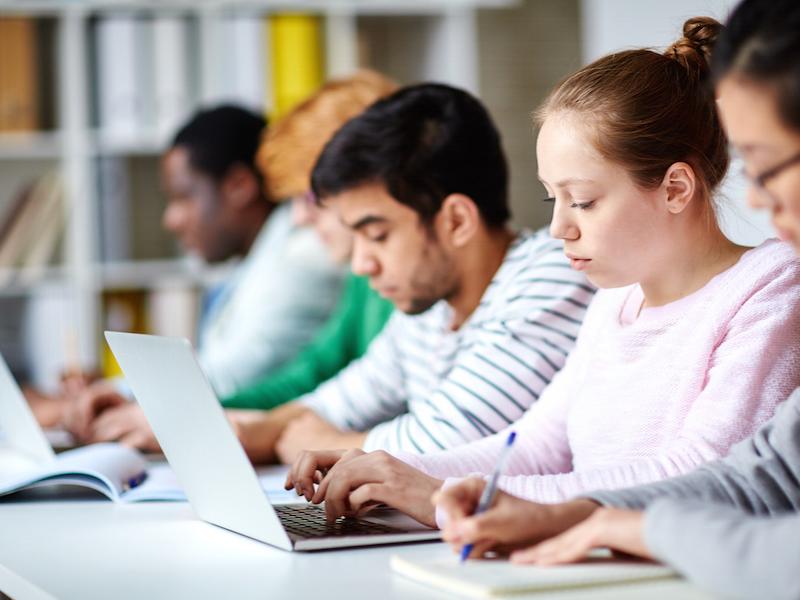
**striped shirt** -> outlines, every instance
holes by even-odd
[[[300,400],[341,430],[370,431],[362,448],[422,453],[454,447],[495,433],[521,417],[563,365],[577,337],[577,333],[594,290],[583,275],[571,269],[559,242],[542,230],[518,234],[474,312],[456,332],[449,329],[453,309],[443,300],[421,315],[409,316],[397,310],[363,357]]]

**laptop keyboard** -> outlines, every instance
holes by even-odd
[[[332,523],[326,521],[324,509],[321,505],[275,505],[274,508],[287,532],[302,537],[314,537],[351,536],[406,533],[405,530],[358,519],[341,517]]]

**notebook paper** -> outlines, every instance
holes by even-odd
[[[471,560],[460,564],[457,556],[427,560],[411,559],[395,555],[391,557],[391,567],[393,571],[411,579],[438,589],[478,598],[488,598],[537,591],[669,578],[676,577],[675,571],[668,567],[644,562],[616,560],[601,554],[578,564],[544,567],[511,564],[508,560]]]

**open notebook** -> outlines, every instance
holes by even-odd
[[[585,562],[546,568],[527,565],[517,565],[501,559],[481,560],[469,560],[462,564],[456,556],[423,560],[406,558],[396,555],[391,557],[391,567],[395,572],[421,583],[443,590],[471,597],[482,598],[503,596],[531,592],[676,577],[676,573],[669,567],[643,562],[612,559],[608,553],[596,553]]]
[[[31,489],[65,485],[86,488],[99,492],[114,501],[125,502],[158,501],[186,501],[186,495],[171,468],[166,464],[148,464],[138,452],[118,444],[109,443],[92,445],[61,453],[52,461],[37,465],[15,462],[13,469],[4,455],[0,455],[0,497]],[[273,466],[256,469],[262,487],[272,502],[277,503],[298,502],[298,497],[294,493],[283,490],[287,467]]]
[[[115,501],[185,501],[186,497],[178,480],[168,464],[148,464],[138,452],[118,444],[95,444],[72,450],[56,455],[44,433],[39,426],[2,356],[0,356],[0,497],[31,489],[49,488],[59,494],[61,486],[75,486],[96,491]],[[299,501],[296,495],[282,489],[288,467],[265,467],[257,471],[259,482],[273,503],[285,503]]]

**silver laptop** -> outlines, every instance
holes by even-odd
[[[37,464],[47,464],[55,459],[55,453],[35,418],[20,388],[11,373],[4,359],[0,355],[0,443],[3,447],[19,453]]]
[[[392,509],[376,511],[361,519],[340,519],[334,524],[326,524],[323,507],[309,504],[273,505],[260,485],[255,472],[233,431],[215,394],[199,365],[189,341],[185,339],[112,332],[106,332],[105,336],[166,457],[198,516],[207,522],[286,550],[313,550],[439,539],[441,534]]]

